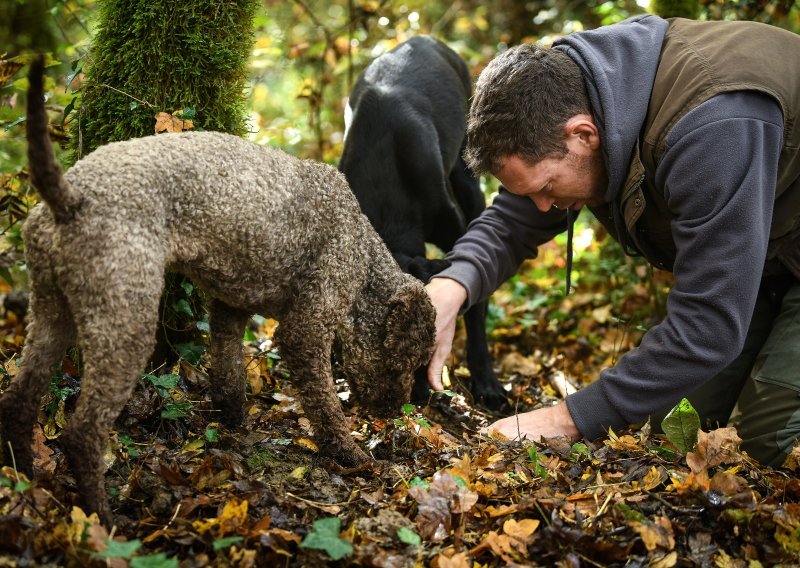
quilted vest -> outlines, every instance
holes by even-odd
[[[655,78],[645,122],[631,162],[626,180],[615,204],[609,206],[619,208],[615,217],[607,206],[592,210],[613,235],[619,235],[627,253],[642,253],[654,266],[671,271],[677,254],[670,228],[671,215],[661,188],[654,187],[655,169],[664,152],[665,140],[672,127],[693,108],[715,95],[726,92],[746,90],[758,91],[774,98],[782,108],[784,120],[784,140],[779,162],[776,197],[766,261],[778,261],[800,279],[800,126],[797,121],[800,110],[800,37],[788,31],[755,22],[703,22],[676,18],[671,20],[662,47],[659,66]],[[616,224],[624,221],[624,229],[617,231]]]

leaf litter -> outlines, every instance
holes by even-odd
[[[763,467],[738,450],[739,439],[734,429],[697,430],[689,409],[679,410],[669,437],[652,435],[649,427],[610,433],[604,440],[571,444],[561,440],[510,442],[478,433],[496,417],[472,405],[465,387],[469,372],[459,366],[451,373],[452,391],[433,395],[427,407],[406,406],[396,420],[375,420],[349,406],[349,427],[358,443],[382,463],[384,467],[344,469],[320,457],[309,426],[275,352],[263,352],[267,323],[247,346],[249,395],[245,426],[231,431],[215,422],[203,368],[183,362],[167,372],[143,376],[120,418],[106,455],[107,477],[116,524],[108,528],[82,510],[59,447],[59,436],[79,391],[78,364],[67,356],[43,407],[35,432],[36,478],[32,481],[8,466],[0,470],[0,562],[5,565],[136,566],[309,566],[326,565],[470,567],[477,566],[731,566],[800,565],[800,447],[795,447],[783,468]],[[569,315],[550,325],[558,305],[531,306],[538,320],[536,335],[516,323],[524,312],[492,332],[494,355],[514,409],[521,412],[560,400],[559,380],[577,386],[638,340],[634,332],[622,338],[602,296],[571,298],[571,313],[595,313],[590,322]],[[0,379],[7,382],[16,375],[22,328],[11,313],[0,319],[4,358]],[[595,345],[580,341],[577,330],[594,335]]]

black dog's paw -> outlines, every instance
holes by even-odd
[[[470,392],[472,393],[475,403],[483,406],[492,411],[499,411],[508,405],[508,401],[506,392],[497,380],[493,373],[492,375],[485,377],[481,380],[472,379],[470,387]]]

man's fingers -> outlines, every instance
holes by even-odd
[[[442,389],[442,382],[441,378],[446,356],[442,357],[438,349],[434,354],[428,368],[428,381],[431,388],[437,391]]]

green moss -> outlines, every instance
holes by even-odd
[[[251,471],[261,471],[272,464],[278,459],[274,452],[265,448],[257,448],[252,455],[247,458],[247,464]]]
[[[87,80],[84,85],[78,119],[72,122],[74,160],[106,143],[154,134],[155,113],[190,108],[196,109],[195,128],[222,131],[240,135],[246,132],[246,100],[244,92],[248,61],[253,43],[253,18],[259,3],[255,0],[220,2],[216,0],[191,0],[187,2],[174,2],[166,0],[100,0],[99,5],[99,28],[93,39],[86,67]]]

